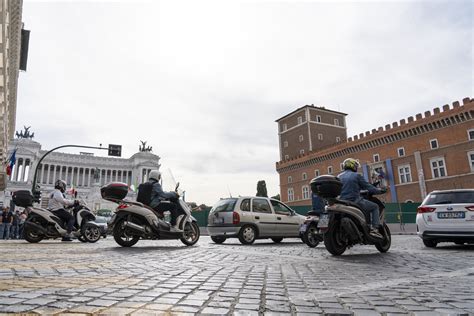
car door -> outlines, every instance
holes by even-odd
[[[295,212],[281,202],[275,200],[271,200],[271,204],[273,208],[275,215],[276,219],[275,223],[278,236],[287,237],[297,237],[299,234],[300,217],[295,214]]]
[[[275,231],[275,223],[276,219],[271,207],[267,199],[263,198],[252,198],[252,214],[254,223],[256,224],[259,230],[259,236],[263,237],[272,236]]]

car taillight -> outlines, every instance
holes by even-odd
[[[468,211],[474,211],[474,204],[473,206],[469,206],[465,207]]]
[[[418,206],[417,213],[428,213],[432,212],[437,208],[423,206],[420,206],[419,208]]]
[[[235,225],[240,223],[240,216],[237,212],[233,212],[233,224]]]

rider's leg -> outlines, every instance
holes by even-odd
[[[362,208],[371,214],[371,225],[373,229],[378,229],[380,225],[380,221],[379,216],[380,216],[379,212],[379,208],[377,204],[367,200],[363,199],[356,203]]]

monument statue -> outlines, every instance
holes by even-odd
[[[28,139],[33,139],[34,137],[34,133],[30,133],[29,130],[32,127],[30,126],[26,127],[25,125],[24,127],[24,131],[20,131],[20,133],[19,134],[17,130],[15,134],[17,138]]]
[[[142,152],[150,152],[152,151],[152,147],[150,146],[146,146],[147,141],[141,141],[140,139],[141,145],[140,147],[139,145],[139,151]]]

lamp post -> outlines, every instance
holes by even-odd
[[[109,144],[108,148],[102,146],[98,147],[93,146],[73,145],[65,145],[59,146],[50,150],[43,155],[38,162],[36,166],[32,183],[32,194],[36,202],[39,202],[41,194],[39,186],[36,184],[38,168],[46,156],[47,156],[52,152],[58,149],[63,148],[69,147],[78,148],[97,149],[102,150],[108,150],[108,155],[111,156],[121,157],[121,145],[115,145]]]

